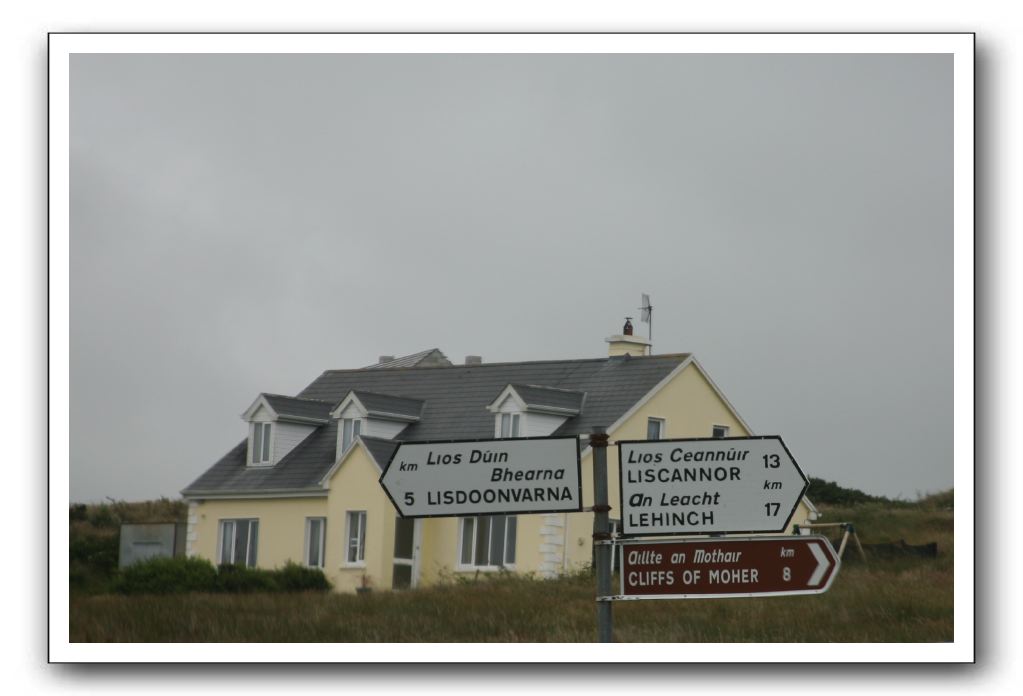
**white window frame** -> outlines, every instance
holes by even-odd
[[[237,523],[244,522],[250,525],[246,538],[247,546],[245,557],[245,561],[242,565],[246,567],[256,567],[258,560],[259,518],[223,518],[218,521],[218,540],[216,554],[216,566],[223,565],[222,561],[225,541],[230,544],[230,552],[231,564],[235,564],[234,561],[236,549],[234,547],[236,536],[235,530]],[[252,523],[256,529],[256,545],[252,544]],[[232,530],[230,535],[224,534],[228,524]]]
[[[729,437],[730,433],[730,427],[725,425],[713,424],[712,427],[712,437],[717,439],[721,439]],[[723,430],[723,435],[719,437],[714,434],[715,429],[719,428]]]
[[[496,415],[496,436],[499,438],[509,438],[520,437],[524,427],[524,420],[525,414],[518,412],[503,412]],[[509,425],[508,434],[505,434],[505,417]]]
[[[274,433],[273,422],[259,422],[254,422],[250,433],[249,458],[249,462],[251,466],[273,466],[274,444]],[[260,433],[260,449],[266,451],[267,455],[266,459],[262,459],[262,452],[256,452],[256,438],[257,429]]]
[[[456,549],[456,569],[463,571],[497,571],[503,568],[511,570],[516,569],[517,557],[517,550],[514,545],[509,546],[508,541],[509,520],[514,521],[516,530],[516,546],[518,540],[517,515],[492,515],[490,516],[458,517],[458,539]],[[479,529],[479,520],[485,518],[505,517],[504,538],[504,562],[500,565],[476,565],[476,536]],[[462,561],[462,552],[466,523],[468,521],[472,521],[472,537],[470,547],[472,551],[472,562],[467,564]],[[510,562],[506,562],[510,548],[515,558]],[[489,557],[492,537],[488,541],[488,555]]]
[[[362,418],[341,418],[338,425],[340,431],[341,455],[348,451],[362,432]],[[346,445],[344,432],[347,423],[352,423],[352,434],[351,438]]]
[[[326,517],[306,517],[305,532],[303,547],[304,564],[309,567],[321,569],[325,567],[325,556],[326,546],[325,542],[326,532]],[[315,522],[319,522],[320,527],[318,551],[319,563],[317,564],[312,563],[310,557],[310,538],[312,531],[312,527]]]
[[[666,419],[657,417],[648,417],[647,422],[647,440],[649,440],[649,431],[651,423],[658,423],[658,435],[657,440],[665,439],[666,433]]]
[[[366,567],[365,557],[367,510],[347,510],[345,518],[346,522],[342,560],[342,567]],[[354,529],[358,531],[356,549],[356,561],[349,560],[349,552],[351,548],[353,525],[353,519],[358,521]]]

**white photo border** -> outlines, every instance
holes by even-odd
[[[715,34],[652,33],[299,33],[295,34],[55,33],[49,35],[49,492],[49,661],[54,662],[180,663],[387,662],[450,662],[454,654],[462,662],[588,663],[767,662],[936,663],[974,661],[975,616],[974,365],[974,35],[970,33],[769,33]],[[438,53],[932,53],[954,55],[954,481],[956,500],[954,591],[955,640],[949,643],[768,643],[686,644],[683,652],[677,644],[557,644],[503,644],[499,650],[483,644],[414,644],[382,650],[380,644],[347,644],[342,652],[333,644],[223,643],[213,652],[203,644],[166,643],[155,652],[150,644],[97,644],[69,642],[69,623],[67,507],[69,499],[69,402],[70,366],[69,120],[70,56],[76,53]]]

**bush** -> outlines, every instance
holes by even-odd
[[[321,570],[289,563],[282,568],[271,570],[252,568],[236,565],[224,565],[217,568],[204,558],[153,558],[133,564],[121,570],[114,585],[115,590],[124,594],[168,594],[190,592],[217,592],[230,593],[324,591],[330,589],[331,585]]]
[[[218,590],[218,574],[216,568],[208,561],[203,558],[154,558],[128,566],[121,571],[115,586],[118,591],[125,594],[166,594],[186,592],[212,592]]]
[[[119,554],[119,538],[118,534],[92,535],[81,533],[71,533],[69,541],[69,560],[79,562],[101,572],[113,573],[118,564]]]
[[[233,593],[258,592],[269,592],[280,591],[273,571],[264,570],[237,565],[223,565],[218,568],[217,583],[217,589],[224,592]]]
[[[286,592],[296,592],[312,590],[321,591],[330,590],[332,586],[320,569],[302,566],[295,563],[289,562],[282,568],[275,570],[277,583],[280,590]]]
[[[883,497],[871,495],[857,489],[843,487],[835,482],[809,476],[809,485],[806,495],[810,500],[816,504],[845,505],[855,505],[874,502],[891,502]]]

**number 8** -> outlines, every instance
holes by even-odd
[[[783,570],[783,578],[786,582],[791,580],[791,569],[788,567],[784,567]]]

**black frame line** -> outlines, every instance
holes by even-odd
[[[397,512],[398,516],[403,519],[419,519],[504,516],[508,515],[583,512],[583,506],[581,456],[580,439],[576,436],[532,436],[531,437],[468,439],[429,440],[417,441],[396,441],[398,446],[393,451],[387,463],[381,472],[378,482]],[[578,508],[566,508],[538,510],[485,512],[469,514],[438,514],[404,515],[388,489],[383,483],[383,479],[394,460],[395,456],[402,445],[481,443],[520,441],[534,441],[536,440],[550,441],[555,440],[574,440],[576,444],[576,455]]]
[[[763,435],[759,436],[716,438],[710,437],[688,438],[670,438],[659,440],[617,440],[618,454],[619,502],[622,518],[622,529],[624,530],[626,516],[624,502],[622,453],[621,448],[623,444],[638,444],[672,442],[703,442],[708,441],[719,442],[726,441],[777,440],[789,457],[803,481],[803,486],[784,522],[779,529],[759,530],[715,530],[711,532],[665,532],[619,533],[618,537],[624,539],[635,539],[649,537],[661,537],[689,535],[705,536],[711,534],[778,534],[784,532],[809,487],[809,481],[781,437],[777,435]]]

